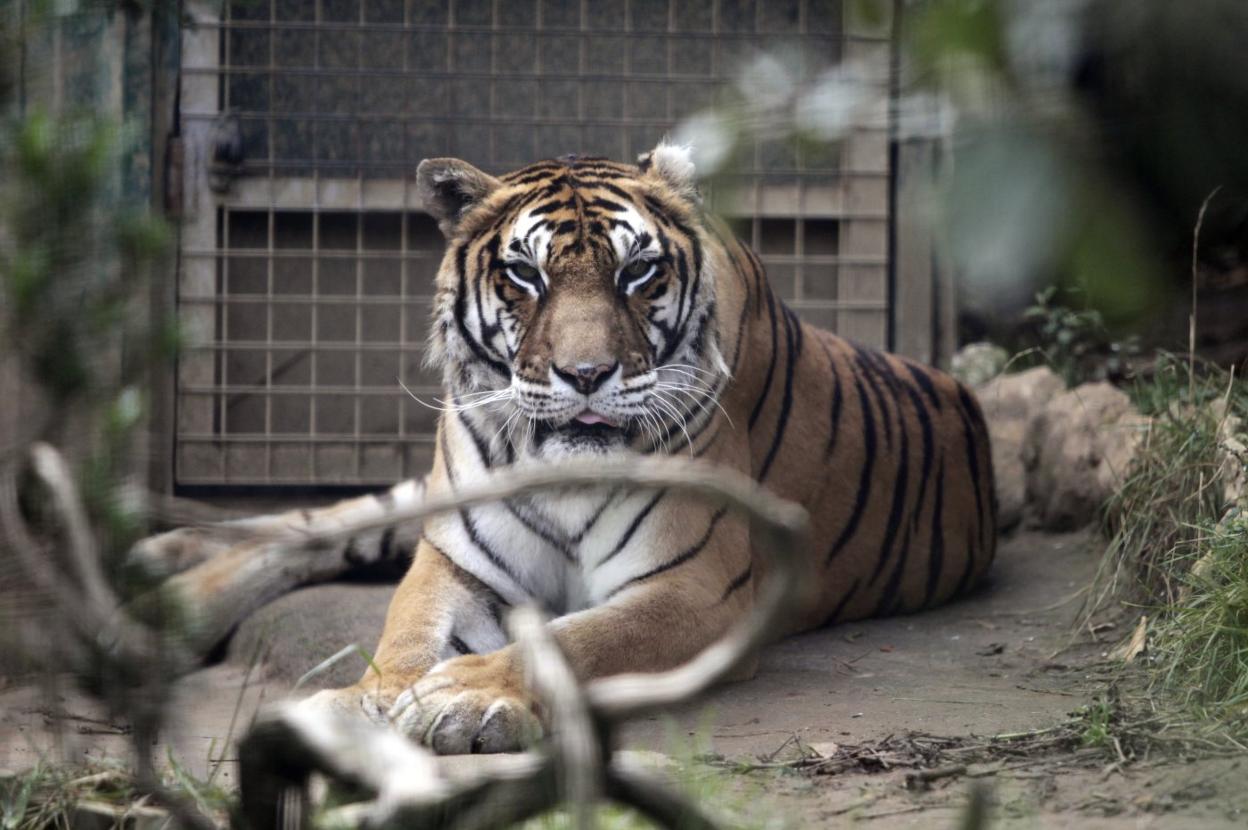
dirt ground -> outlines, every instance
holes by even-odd
[[[1050,754],[1036,763],[981,760],[950,777],[906,789],[907,758],[927,746],[953,746],[980,742],[989,736],[1054,727],[1103,688],[1102,656],[1125,631],[1107,630],[1099,643],[1070,633],[1081,587],[1087,585],[1096,565],[1097,540],[1086,533],[1052,535],[1023,532],[1004,541],[990,583],[972,597],[922,615],[844,625],[783,641],[766,652],[756,678],[720,688],[705,701],[664,717],[632,724],[624,734],[627,747],[678,755],[698,743],[713,756],[699,774],[724,776],[726,804],[739,798],[802,827],[864,822],[880,828],[957,826],[971,787],[983,788],[994,827],[1191,828],[1248,826],[1248,757],[1192,761],[1170,759],[1120,765],[1090,762],[1078,753]],[[96,761],[125,751],[125,729],[63,685],[59,687],[17,687],[0,692],[0,769],[25,769],[42,757]],[[285,696],[288,686],[275,673],[226,662],[186,678],[178,684],[179,723],[168,737],[169,748],[188,770],[201,777],[224,759],[217,781],[228,784],[233,776],[228,736],[242,732],[258,704]],[[810,749],[826,755],[859,759],[854,763],[789,763]]]

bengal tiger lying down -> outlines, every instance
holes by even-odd
[[[448,240],[438,282],[429,359],[443,370],[447,408],[440,419],[429,492],[442,492],[500,468],[587,454],[686,453],[745,472],[811,512],[820,585],[813,603],[792,609],[786,631],[932,606],[972,586],[988,568],[995,550],[995,509],[987,432],[977,403],[965,387],[942,372],[862,347],[803,323],[773,294],[757,256],[702,210],[687,149],[663,144],[632,165],[576,156],[543,161],[496,179],[454,158],[426,160],[417,171],[419,193]],[[750,610],[760,571],[744,522],[724,512],[666,492],[591,492],[519,499],[427,520],[409,571],[393,597],[372,670],[354,687],[317,693],[306,704],[390,721],[401,731],[443,753],[514,750],[542,729],[501,621],[506,607],[535,600],[556,616],[552,630],[580,678],[669,669],[699,652]]]

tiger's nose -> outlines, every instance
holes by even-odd
[[[591,364],[583,363],[565,367],[553,366],[554,373],[582,394],[589,395],[598,389],[614,372],[619,365],[618,361],[611,364],[602,363],[598,364]]]

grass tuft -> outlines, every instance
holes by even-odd
[[[1183,576],[1179,600],[1170,606],[1155,632],[1153,649],[1161,681],[1203,717],[1227,721],[1248,733],[1248,518],[1242,515],[1210,528],[1190,546],[1196,559]]]
[[[1145,665],[1151,690],[1171,695],[1200,718],[1219,722],[1232,734],[1248,734],[1248,518],[1227,501],[1224,485],[1227,457],[1220,446],[1229,425],[1248,423],[1248,385],[1215,367],[1194,365],[1174,356],[1161,353],[1152,376],[1137,381],[1132,395],[1141,412],[1153,422],[1137,454],[1131,473],[1106,509],[1106,528],[1111,540],[1085,610],[1085,620],[1116,602],[1146,608],[1152,620]]]
[[[142,814],[156,819],[163,825],[173,826],[168,813],[141,792],[133,776],[121,762],[111,763],[105,762],[82,767],[41,764],[24,773],[0,775],[0,830],[41,830],[93,826],[125,826],[125,817],[136,818]],[[222,788],[193,779],[170,755],[171,767],[165,776],[168,789],[193,801],[200,812],[218,826],[226,825],[233,802],[233,795]]]

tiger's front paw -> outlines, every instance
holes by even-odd
[[[467,655],[444,661],[398,696],[388,714],[391,724],[401,733],[428,746],[439,754],[485,753],[519,751],[533,743],[544,734],[536,702],[524,686],[520,674],[507,659],[496,654],[488,655]]]

